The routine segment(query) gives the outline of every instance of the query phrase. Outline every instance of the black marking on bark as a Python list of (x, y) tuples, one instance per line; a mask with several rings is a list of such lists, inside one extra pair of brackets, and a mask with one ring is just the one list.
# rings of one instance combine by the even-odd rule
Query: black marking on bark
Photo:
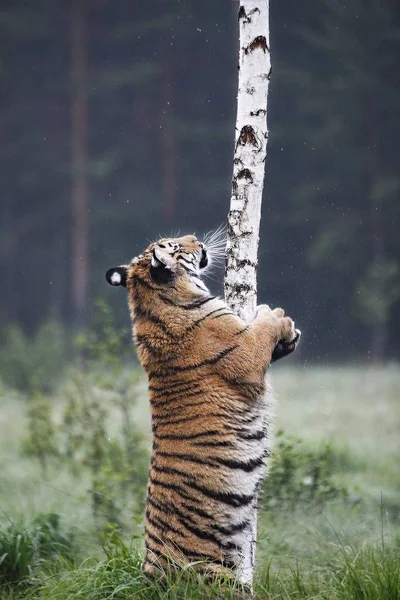
[(258, 109), (258, 110), (250, 112), (250, 116), (262, 116), (266, 114), (266, 110), (264, 109)]
[(246, 125), (242, 127), (238, 140), (237, 145), (243, 145), (250, 144), (254, 146), (257, 146), (257, 141), (255, 133), (253, 128), (249, 125)]
[(243, 22), (247, 24), (251, 23), (251, 18), (249, 18), (257, 12), (260, 13), (260, 10), (257, 8), (252, 9), (249, 13), (246, 13), (245, 9), (243, 5), (241, 5), (239, 9), (238, 16), (238, 21), (242, 20), (243, 18)]
[(250, 170), (246, 168), (244, 168), (239, 171), (236, 176), (236, 179), (246, 179), (249, 183), (253, 183), (253, 179), (252, 174)]
[(238, 21), (240, 21), (242, 19), (247, 19), (247, 15), (246, 13), (243, 5), (241, 5), (238, 12)]
[(268, 82), (269, 80), (270, 82), (272, 71), (272, 66), (271, 66), (267, 75)]
[(240, 260), (236, 261), (236, 268), (238, 269), (246, 267), (244, 266), (249, 266), (255, 268), (257, 268), (258, 264), (248, 259), (242, 259), (244, 260)]
[(232, 285), (233, 289), (238, 295), (245, 294), (249, 292), (254, 290), (253, 286), (251, 286), (247, 284), (237, 282)]
[(253, 52), (256, 48), (261, 48), (265, 54), (269, 49), (267, 43), (266, 38), (267, 37), (259, 35), (261, 36), (256, 36), (252, 42), (250, 43), (248, 47), (244, 49), (244, 53), (247, 55), (249, 52)]

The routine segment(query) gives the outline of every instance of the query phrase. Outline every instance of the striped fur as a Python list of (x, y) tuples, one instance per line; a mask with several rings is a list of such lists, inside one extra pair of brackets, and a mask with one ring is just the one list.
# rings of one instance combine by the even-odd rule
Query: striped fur
[[(243, 573), (243, 557), (251, 540), (250, 520), (264, 472), (265, 458), (269, 455), (266, 373), (274, 348), (279, 341), (294, 343), (298, 339), (292, 319), (284, 316), (283, 310), (260, 305), (256, 319), (249, 326), (232, 313), (222, 300), (211, 295), (201, 278), (201, 272), (209, 260), (207, 248), (192, 235), (175, 239), (163, 239), (152, 245), (128, 266), (116, 268), (124, 275), (133, 326), (133, 333), (139, 358), (148, 376), (152, 419), (153, 445), (149, 475), (145, 525), (145, 572), (152, 575), (165, 569), (169, 560), (180, 566), (192, 561), (214, 573), (229, 571), (233, 576), (239, 567)], [(120, 278), (109, 275), (109, 282), (116, 285)]]

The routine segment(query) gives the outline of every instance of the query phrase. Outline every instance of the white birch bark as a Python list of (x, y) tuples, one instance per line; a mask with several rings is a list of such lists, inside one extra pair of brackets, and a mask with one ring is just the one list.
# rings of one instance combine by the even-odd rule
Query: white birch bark
[(228, 232), (226, 253), (225, 298), (230, 307), (246, 321), (251, 321), (255, 314), (257, 302), (257, 290), (256, 275), (260, 217), (268, 133), (267, 126), (267, 98), (271, 66), (269, 48), (269, 0), (241, 0), (239, 11), (239, 29), (240, 33), (239, 64), (238, 106), (236, 125), (231, 202), (228, 217)]
[[(269, 46), (269, 0), (241, 0), (238, 16), (240, 37), (239, 54), (239, 75), (236, 128), (231, 201), (228, 217), (228, 229), (226, 253), (226, 267), (224, 285), (226, 303), (241, 317), (248, 323), (254, 318), (257, 304), (257, 286), (256, 275), (262, 195), (268, 134), (267, 125), (267, 98), (271, 68)], [(238, 577), (251, 588), (254, 570), (257, 527), (257, 502), (255, 502), (250, 526), (247, 532), (242, 562), (239, 566)]]

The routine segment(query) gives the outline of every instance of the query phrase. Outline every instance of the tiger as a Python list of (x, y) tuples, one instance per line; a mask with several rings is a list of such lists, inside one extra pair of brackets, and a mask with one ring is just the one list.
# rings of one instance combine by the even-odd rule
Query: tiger
[(222, 299), (211, 294), (202, 277), (212, 261), (212, 251), (192, 234), (181, 237), (160, 239), (126, 265), (115, 266), (105, 273), (109, 285), (126, 287), (137, 355), (147, 375), (151, 413), (152, 441), (144, 525), (145, 551), (143, 570), (146, 575), (157, 576), (173, 564), (178, 568), (192, 563), (214, 575), (227, 572), (245, 584), (250, 583), (254, 564), (248, 564), (249, 548), (253, 542), (252, 519), (265, 469), (265, 460), (270, 455), (267, 368), (271, 362), (293, 352), (300, 340), (300, 332), (282, 308), (271, 309), (268, 305), (259, 305), (253, 322), (246, 323), (233, 313)]

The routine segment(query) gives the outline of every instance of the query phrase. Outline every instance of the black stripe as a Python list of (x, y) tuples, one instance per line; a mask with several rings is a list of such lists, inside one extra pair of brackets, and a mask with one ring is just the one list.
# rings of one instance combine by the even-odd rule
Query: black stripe
[[(184, 502), (182, 502), (182, 507), (189, 511), (189, 512), (193, 513), (202, 518), (205, 519), (213, 521), (215, 520), (214, 516), (210, 514), (204, 510), (199, 507), (188, 504)], [(193, 519), (192, 522), (194, 522)]]
[(215, 316), (210, 320), (214, 320), (219, 318), (222, 317), (229, 315), (227, 316), (229, 316), (233, 314), (232, 312), (226, 312)]
[(188, 260), (182, 256), (179, 256), (177, 260), (179, 261), (177, 262), (183, 261), (187, 264), (192, 265), (190, 266), (194, 266), (194, 258), (192, 261)]
[(192, 481), (190, 482), (184, 482), (187, 486), (218, 502), (220, 502), (229, 506), (237, 507), (241, 507), (249, 505), (254, 499), (254, 495), (237, 494), (229, 492), (221, 492), (215, 491), (203, 486), (201, 486)]
[[(165, 554), (164, 554), (157, 548), (151, 548), (148, 544), (146, 540), (146, 553), (150, 553), (150, 557), (146, 555), (145, 561), (149, 562), (152, 566), (159, 564), (158, 559), (162, 558), (166, 563), (167, 561)], [(151, 559), (151, 555), (155, 555), (157, 557), (156, 561), (153, 562), (149, 559)]]
[(180, 265), (186, 272), (187, 273), (190, 275), (193, 275), (191, 274), (195, 273), (195, 270), (193, 269), (191, 269), (184, 264), (180, 264)]
[(158, 516), (152, 517), (149, 512), (147, 508), (145, 515), (148, 522), (156, 529), (158, 529), (163, 532), (169, 531), (182, 536), (182, 537), (186, 537), (184, 533), (176, 528), (169, 522), (164, 521)]
[[(222, 413), (207, 413), (203, 411), (199, 414), (198, 413), (185, 417), (184, 415), (181, 419), (171, 420), (170, 416), (168, 412), (165, 414), (161, 412), (158, 414), (153, 414), (152, 417), (153, 423), (158, 426), (159, 425), (173, 425), (177, 423), (182, 423), (195, 420), (199, 418), (219, 417), (221, 419), (225, 419), (230, 417), (233, 415), (228, 410), (221, 408)], [(177, 416), (173, 414), (172, 417)]]
[(262, 396), (265, 392), (265, 383), (260, 384), (253, 382), (247, 382), (240, 379), (236, 379), (230, 378), (220, 373), (219, 372), (219, 377), (226, 383), (234, 388), (237, 393), (240, 390), (241, 393), (245, 393), (248, 395), (244, 398), (247, 400), (253, 400), (254, 398)]
[(184, 385), (188, 386), (190, 384), (195, 384), (200, 381), (200, 377), (197, 377), (191, 380), (181, 379), (174, 382), (171, 382), (166, 385), (162, 387), (158, 387), (150, 385), (148, 387), (149, 390), (162, 393), (163, 394), (167, 394), (171, 390), (172, 390), (177, 387)]
[(215, 298), (214, 296), (208, 296), (208, 297), (194, 302), (190, 304), (182, 306), (186, 309), (184, 310), (192, 310), (200, 307), (212, 300), (216, 299)]
[[(183, 387), (177, 389), (173, 389), (168, 391), (160, 392), (157, 390), (157, 396), (153, 395), (152, 398), (158, 400), (162, 399), (163, 398), (172, 396), (173, 397), (178, 395), (182, 393), (185, 393), (191, 390), (198, 388), (200, 384), (198, 383), (197, 383), (193, 385), (186, 385)], [(154, 388), (150, 387), (149, 388), (149, 389), (154, 390)]]
[[(182, 395), (176, 398), (174, 398), (168, 402), (168, 417), (171, 416), (182, 413), (184, 409), (202, 406), (210, 406), (210, 399), (194, 402), (185, 402), (176, 407), (171, 407), (171, 404), (173, 404), (177, 401), (182, 402), (182, 400), (188, 398), (196, 396), (204, 396), (204, 390), (200, 390), (196, 392), (192, 392), (188, 394)], [(164, 409), (166, 404), (159, 403), (159, 405), (155, 404), (155, 408), (160, 408), (161, 411), (164, 405)], [(163, 415), (158, 415), (153, 413), (154, 418), (158, 418)]]
[[(245, 520), (236, 524), (232, 524), (228, 526), (222, 526), (215, 522), (215, 517), (201, 508), (185, 502), (182, 502), (181, 506), (187, 511), (210, 522), (208, 526), (220, 533), (227, 536), (231, 536), (244, 530), (249, 526), (249, 521)], [(172, 510), (173, 513), (185, 520), (186, 525), (188, 520), (192, 524), (197, 524), (190, 515), (183, 513), (176, 505)], [(164, 510), (163, 503), (159, 503), (155, 501), (150, 497), (147, 498), (148, 503), (158, 510), (160, 510), (169, 516), (170, 513)]]
[(215, 523), (215, 519), (213, 515), (212, 515), (200, 508), (186, 503), (187, 502), (182, 502), (182, 507), (194, 514), (202, 518), (213, 522), (208, 525), (213, 529), (224, 535), (229, 536), (242, 531), (247, 528), (250, 524), (249, 520), (245, 520), (241, 522), (236, 524), (232, 524), (227, 527)]
[(238, 461), (231, 459), (227, 459), (215, 456), (208, 456), (209, 460), (190, 454), (182, 454), (157, 450), (157, 456), (161, 456), (167, 458), (174, 458), (181, 461), (194, 463), (215, 468), (219, 468), (219, 466), (223, 466), (232, 469), (242, 470), (246, 472), (251, 472), (261, 465), (264, 465), (265, 454), (259, 457), (245, 461)]
[(141, 346), (142, 346), (150, 353), (159, 357), (160, 356), (165, 356), (166, 353), (165, 350), (160, 350), (160, 349), (153, 346), (149, 341), (147, 336), (139, 335), (135, 335), (135, 341), (136, 345)]
[[(150, 532), (148, 528), (145, 525), (144, 530), (146, 538), (148, 538), (158, 545), (163, 545), (162, 541), (156, 536)], [(155, 551), (159, 549), (154, 549), (148, 545), (148, 540), (146, 540), (146, 546), (148, 546), (150, 550), (155, 552)]]
[(185, 462), (189, 462), (202, 465), (203, 466), (210, 466), (214, 468), (219, 468), (219, 465), (215, 463), (217, 462), (205, 460), (196, 456), (189, 454), (182, 454), (178, 453), (168, 452), (157, 450), (157, 456), (168, 458), (174, 458), (181, 461)]
[(193, 434), (157, 434), (156, 437), (160, 439), (183, 440), (190, 440), (201, 437), (205, 437), (212, 436), (220, 434), (219, 430), (209, 430), (207, 431), (201, 432)]
[(223, 542), (216, 537), (214, 533), (208, 532), (204, 530), (200, 529), (194, 525), (185, 521), (185, 519), (178, 517), (178, 518), (181, 523), (188, 531), (192, 533), (197, 537), (214, 543), (219, 547), (223, 548), (225, 550), (236, 550), (237, 546), (234, 542)]
[(153, 423), (153, 432), (157, 427), (161, 426), (174, 425), (178, 424), (185, 423), (202, 418), (226, 418), (226, 414), (216, 413), (210, 413), (208, 414), (198, 414), (185, 417), (179, 419), (173, 420), (160, 421), (161, 417), (158, 417), (158, 423), (156, 424)]
[(197, 326), (204, 321), (209, 317), (215, 313), (226, 308), (227, 307), (223, 306), (210, 312), (194, 322), (185, 330), (185, 333), (187, 333), (194, 329)]
[(160, 294), (159, 297), (163, 302), (174, 307), (183, 309), (184, 310), (193, 310), (200, 307), (210, 301), (215, 299), (215, 297), (213, 296), (208, 296), (207, 298), (195, 301), (195, 302), (188, 304), (180, 304), (172, 300), (165, 296)]
[[(195, 524), (196, 522), (191, 515), (189, 515), (181, 511), (179, 507), (175, 504), (174, 505), (172, 513), (172, 514), (180, 516), (183, 518), (188, 519), (190, 522)], [(155, 507), (157, 507), (157, 503), (156, 503), (148, 497), (148, 503), (152, 504)], [(181, 504), (183, 507), (183, 502)], [(191, 506), (193, 505), (188, 505)]]
[(176, 475), (180, 477), (182, 477), (192, 479), (193, 475), (187, 472), (180, 469), (169, 466), (161, 466), (156, 464), (152, 462), (151, 467), (151, 469), (163, 474)]
[(207, 561), (207, 563), (213, 563), (222, 564), (219, 560), (214, 558), (208, 554), (206, 554), (194, 551), (173, 540), (171, 544), (170, 548), (176, 549), (181, 552), (183, 556), (191, 561)]
[(149, 373), (149, 377), (158, 377), (158, 378), (170, 375), (177, 372), (181, 372), (193, 370), (207, 365), (211, 365), (215, 364), (227, 356), (236, 349), (239, 348), (239, 345), (235, 345), (225, 349), (219, 353), (214, 357), (201, 362), (190, 365), (180, 366), (170, 366), (166, 371), (153, 372)]
[(155, 554), (159, 551), (158, 548), (153, 549), (148, 543), (148, 539), (152, 540), (155, 543), (161, 545), (168, 550), (177, 550), (182, 553), (183, 557), (193, 560), (202, 560), (220, 563), (218, 560), (207, 554), (202, 553), (194, 551), (173, 540), (170, 540), (170, 544), (165, 543), (160, 540), (154, 535), (145, 527), (146, 545), (151, 552)]
[(193, 442), (193, 445), (197, 446), (206, 447), (234, 447), (234, 443), (231, 441), (225, 440), (222, 440), (218, 441), (198, 441)]
[(165, 334), (172, 338), (176, 338), (177, 336), (171, 332), (163, 320), (158, 317), (154, 315), (149, 311), (135, 305), (134, 312), (135, 317), (139, 316), (149, 320), (154, 324), (158, 326)]
[[(161, 487), (170, 491), (173, 491), (180, 495), (181, 497), (191, 501), (197, 501), (197, 499), (189, 495), (181, 486), (161, 481), (152, 477), (150, 472), (149, 477), (150, 482), (156, 487)], [(157, 470), (154, 466), (153, 469)]]
[(266, 431), (264, 430), (260, 430), (254, 433), (239, 433), (237, 434), (240, 439), (247, 440), (261, 440), (265, 438), (266, 436)]
[(199, 383), (195, 386), (191, 386), (158, 396), (152, 396), (150, 402), (155, 406), (165, 406), (168, 402), (168, 405), (183, 398), (197, 395), (204, 394), (204, 390), (197, 390)]
[(248, 461), (238, 461), (230, 459), (225, 459), (217, 457), (213, 457), (214, 460), (223, 466), (231, 469), (235, 469), (242, 470), (246, 472), (251, 472), (260, 466), (264, 465), (264, 459), (266, 455), (265, 453), (259, 457), (255, 458)]
[(146, 502), (151, 505), (156, 509), (160, 511), (169, 516), (175, 512), (175, 507), (162, 501), (157, 501), (153, 500), (149, 494), (146, 501)]
[[(199, 290), (206, 291), (207, 289), (205, 285), (206, 284), (200, 285), (194, 281), (194, 276), (191, 280), (191, 284), (192, 282)], [(203, 283), (200, 279), (196, 277), (201, 283)]]
[(176, 307), (177, 307), (181, 306), (168, 298), (161, 294), (159, 294), (159, 299), (166, 304)]
[(248, 325), (245, 326), (240, 330), (233, 335), (237, 336), (240, 335), (244, 333), (249, 330), (250, 326)]
[(210, 526), (216, 529), (222, 534), (228, 536), (238, 533), (242, 531), (247, 528), (250, 524), (249, 520), (245, 520), (237, 524), (233, 524), (227, 527), (221, 526), (222, 525), (213, 524)]

